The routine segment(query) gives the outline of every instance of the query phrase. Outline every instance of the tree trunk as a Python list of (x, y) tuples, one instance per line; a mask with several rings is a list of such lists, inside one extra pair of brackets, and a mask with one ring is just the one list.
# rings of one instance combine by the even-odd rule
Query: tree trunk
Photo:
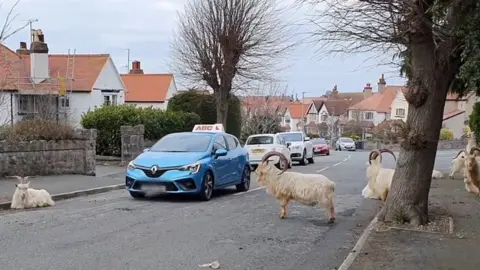
[(216, 104), (217, 123), (219, 123), (223, 124), (223, 125), (226, 130), (228, 111), (229, 98), (229, 94), (228, 90), (223, 89), (219, 89), (219, 91), (215, 92)]
[(434, 165), (438, 142), (443, 119), (443, 112), (448, 89), (454, 77), (451, 68), (444, 64), (445, 54), (440, 56), (431, 37), (428, 34), (410, 45), (412, 56), (411, 61), (412, 73), (409, 79), (409, 91), (405, 95), (409, 105), (407, 121), (402, 130), (402, 143), (390, 191), (379, 217), (379, 221), (402, 222), (409, 222), (415, 225), (425, 225), (428, 221), (428, 199), (431, 181), (431, 176)]

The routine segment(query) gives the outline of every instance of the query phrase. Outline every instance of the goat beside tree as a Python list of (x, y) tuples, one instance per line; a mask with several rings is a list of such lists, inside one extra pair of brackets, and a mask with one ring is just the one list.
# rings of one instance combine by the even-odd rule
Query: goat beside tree
[(19, 180), (19, 184), (15, 184), (16, 188), (12, 198), (11, 209), (26, 209), (31, 208), (51, 206), (56, 205), (52, 199), (51, 195), (44, 189), (37, 190), (29, 187), (30, 181), (28, 181), (28, 176), (23, 178), (19, 176), (13, 176)]
[(480, 152), (480, 149), (474, 147), (470, 149), (470, 150), (466, 156), (465, 161), (465, 176), (464, 180), (465, 186), (466, 191), (473, 194), (480, 195), (480, 168), (478, 163), (476, 159), (476, 155), (475, 151)]
[(385, 202), (389, 190), (391, 185), (392, 176), (393, 178), (394, 169), (387, 168), (383, 168), (381, 164), (382, 160), (382, 153), (386, 152), (392, 155), (396, 162), (396, 156), (391, 150), (387, 149), (380, 149), (378, 150), (373, 150), (369, 155), (368, 166), (366, 172), (367, 180), (367, 184), (363, 190), (362, 194), (365, 198), (380, 199)]
[[(321, 207), (327, 209), (328, 219), (328, 223), (333, 223), (335, 219), (334, 201), (335, 189), (335, 183), (322, 174), (307, 174), (285, 171), (288, 166), (288, 159), (282, 154), (273, 150), (265, 155), (255, 171), (257, 175), (257, 180), (261, 186), (265, 186), (267, 193), (271, 194), (279, 200), (281, 205), (281, 211), (280, 218), (284, 219), (287, 215), (287, 205), (292, 200), (304, 205), (311, 206), (319, 205)], [(278, 156), (284, 165), (282, 170), (268, 163), (268, 159), (273, 156)]]

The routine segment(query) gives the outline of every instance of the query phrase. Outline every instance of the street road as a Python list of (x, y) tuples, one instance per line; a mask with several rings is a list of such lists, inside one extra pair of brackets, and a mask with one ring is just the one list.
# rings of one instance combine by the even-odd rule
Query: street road
[[(67, 270), (120, 269), (140, 270), (145, 269), (202, 269), (197, 265), (219, 260), (222, 269), (320, 270), (337, 268), (342, 262), (374, 215), (377, 201), (363, 199), (361, 192), (366, 183), (365, 170), (368, 152), (332, 152), (330, 156), (316, 156), (315, 163), (305, 166), (294, 165), (293, 171), (324, 174), (336, 183), (336, 224), (327, 225), (325, 210), (315, 207), (308, 207), (293, 203), (288, 210), (288, 217), (284, 221), (279, 218), (280, 211), (278, 201), (268, 195), (253, 180), (250, 192), (238, 193), (232, 190), (221, 192), (209, 202), (198, 202), (192, 199), (167, 197), (145, 200), (134, 200), (124, 190), (57, 202), (55, 207), (24, 211), (8, 211), (0, 214), (0, 255), (1, 269)], [(445, 172), (455, 151), (444, 152), (439, 166)], [(393, 158), (385, 154), (385, 167), (394, 167)]]

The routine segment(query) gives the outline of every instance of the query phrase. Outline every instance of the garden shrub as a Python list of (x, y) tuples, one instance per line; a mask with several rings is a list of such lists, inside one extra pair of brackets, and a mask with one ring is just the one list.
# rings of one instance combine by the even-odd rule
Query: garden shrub
[(194, 125), (200, 123), (200, 117), (194, 113), (172, 112), (167, 112), (160, 109), (148, 108), (142, 108), (131, 105), (123, 104), (125, 105), (115, 105), (103, 106), (87, 112), (82, 117), (81, 123), (84, 128), (98, 130), (97, 145), (97, 154), (119, 156), (121, 149), (121, 136), (120, 127), (126, 125), (132, 126), (142, 124), (145, 126), (145, 139), (149, 141), (156, 141), (170, 133), (186, 131), (191, 131)]
[(48, 140), (72, 140), (74, 137), (75, 131), (73, 127), (65, 123), (50, 120), (40, 119), (33, 119), (31, 120), (25, 120), (17, 123), (12, 126), (4, 126), (0, 134), (0, 140), (17, 141), (21, 141)]
[(449, 129), (443, 128), (442, 130), (441, 128), (440, 135), (440, 140), (453, 140), (454, 136), (453, 131)]

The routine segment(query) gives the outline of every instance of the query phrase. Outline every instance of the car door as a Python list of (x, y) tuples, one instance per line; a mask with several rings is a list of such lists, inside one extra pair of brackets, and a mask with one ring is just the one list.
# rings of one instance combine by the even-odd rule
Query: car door
[[(215, 171), (215, 186), (220, 186), (225, 184), (228, 180), (229, 163), (229, 159), (228, 154), (226, 156), (222, 156), (216, 157), (214, 161), (212, 162), (213, 168)], [(219, 134), (214, 139), (212, 150), (213, 154), (218, 149), (226, 149), (228, 152), (228, 149), (224, 136), (223, 136)]]
[(227, 179), (226, 182), (227, 183), (238, 181), (241, 177), (241, 173), (243, 172), (240, 160), (239, 152), (238, 146), (233, 136), (227, 134), (225, 137), (227, 143), (228, 149), (229, 150), (227, 156), (229, 158), (228, 163), (229, 161), (229, 167), (228, 172), (229, 174)]

